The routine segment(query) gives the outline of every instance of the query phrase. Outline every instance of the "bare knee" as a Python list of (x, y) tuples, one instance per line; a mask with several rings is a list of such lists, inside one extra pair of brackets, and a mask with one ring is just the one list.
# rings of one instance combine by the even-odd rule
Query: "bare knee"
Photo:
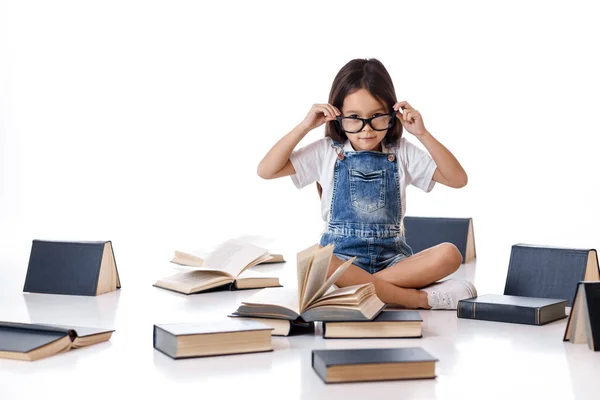
[(436, 253), (438, 257), (440, 267), (444, 268), (445, 271), (448, 275), (455, 272), (460, 266), (462, 262), (462, 256), (460, 252), (454, 244), (447, 242), (439, 244), (436, 248)]

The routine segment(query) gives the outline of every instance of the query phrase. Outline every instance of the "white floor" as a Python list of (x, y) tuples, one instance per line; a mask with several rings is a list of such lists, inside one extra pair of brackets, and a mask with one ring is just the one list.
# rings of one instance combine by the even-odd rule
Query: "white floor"
[[(152, 348), (152, 326), (156, 323), (195, 321), (223, 318), (255, 291), (224, 292), (186, 296), (151, 287), (155, 280), (172, 272), (168, 263), (134, 270), (118, 258), (123, 286), (120, 291), (96, 297), (29, 294), (21, 292), (25, 270), (22, 265), (4, 266), (0, 280), (0, 320), (97, 326), (117, 329), (110, 342), (70, 352), (35, 362), (0, 360), (0, 399), (27, 398), (123, 398), (127, 396), (161, 398), (266, 398), (305, 399), (331, 398), (356, 399), (377, 398), (381, 396), (408, 399), (456, 399), (525, 398), (596, 399), (595, 380), (600, 374), (600, 354), (590, 351), (586, 346), (561, 342), (566, 320), (539, 327), (458, 319), (453, 311), (422, 311), (424, 335), (422, 339), (370, 340), (324, 340), (318, 334), (285, 338), (272, 338), (275, 352), (173, 361)], [(311, 350), (323, 348), (404, 347), (421, 346), (439, 359), (436, 367), (437, 379), (431, 380), (325, 385), (310, 366)], [(474, 280), (481, 293), (502, 289), (502, 271), (479, 270), (475, 262), (462, 266), (456, 275)], [(261, 267), (279, 272), (285, 285), (294, 285), (295, 253), (285, 252), (288, 263), (274, 267)], [(116, 248), (117, 256), (124, 250)]]

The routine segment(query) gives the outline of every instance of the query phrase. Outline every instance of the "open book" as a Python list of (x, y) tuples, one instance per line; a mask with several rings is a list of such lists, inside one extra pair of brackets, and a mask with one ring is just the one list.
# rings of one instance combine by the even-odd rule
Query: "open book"
[(157, 281), (154, 286), (186, 294), (198, 293), (213, 290), (229, 290), (274, 287), (280, 286), (279, 279), (275, 277), (268, 277), (263, 273), (255, 271), (246, 271), (250, 268), (259, 264), (272, 261), (273, 256), (265, 249), (243, 241), (232, 239), (221, 244), (204, 259), (194, 255), (177, 252), (175, 258), (180, 264), (184, 264), (189, 271), (180, 272)]
[(293, 320), (300, 319), (307, 322), (314, 321), (366, 321), (371, 320), (380, 312), (384, 305), (376, 295), (374, 285), (370, 283), (342, 288), (329, 291), (337, 279), (342, 275), (356, 258), (352, 258), (344, 263), (327, 279), (327, 275), (331, 259), (333, 255), (333, 244), (321, 248), (315, 245), (297, 254), (298, 286), (296, 290), (285, 289), (261, 291), (242, 303), (234, 314), (239, 316), (272, 318)]

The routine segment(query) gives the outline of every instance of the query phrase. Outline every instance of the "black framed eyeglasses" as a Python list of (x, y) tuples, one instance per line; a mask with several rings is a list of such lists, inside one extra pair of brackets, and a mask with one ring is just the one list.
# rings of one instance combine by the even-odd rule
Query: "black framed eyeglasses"
[(338, 116), (336, 119), (340, 127), (344, 132), (352, 134), (360, 132), (364, 128), (366, 124), (369, 124), (374, 131), (383, 131), (389, 129), (393, 126), (395, 118), (395, 112), (384, 114), (378, 114), (370, 118), (362, 118), (355, 116), (348, 117)]

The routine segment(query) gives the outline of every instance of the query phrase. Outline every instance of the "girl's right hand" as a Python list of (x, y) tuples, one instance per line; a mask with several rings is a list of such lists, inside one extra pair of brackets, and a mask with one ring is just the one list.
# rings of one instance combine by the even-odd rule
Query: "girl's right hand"
[(335, 120), (337, 116), (341, 116), (341, 112), (337, 108), (330, 104), (314, 104), (301, 124), (305, 129), (310, 130), (314, 129), (322, 125), (326, 122)]

